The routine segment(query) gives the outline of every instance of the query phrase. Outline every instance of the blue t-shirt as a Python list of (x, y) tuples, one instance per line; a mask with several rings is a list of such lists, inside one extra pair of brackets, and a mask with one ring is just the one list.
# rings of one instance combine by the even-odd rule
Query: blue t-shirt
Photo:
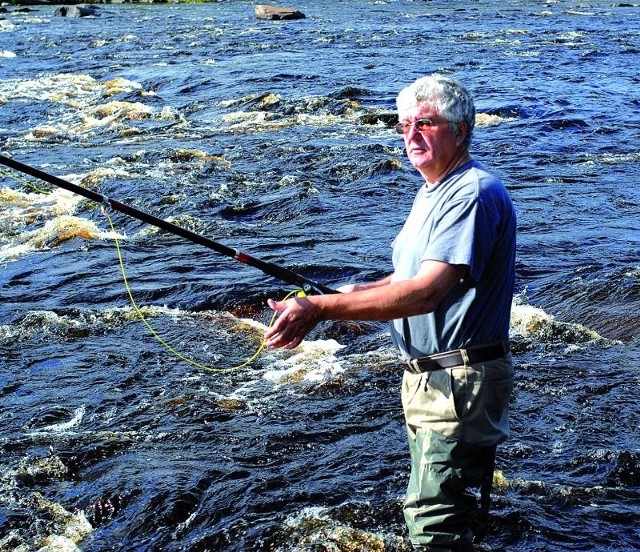
[(468, 275), (451, 289), (432, 313), (393, 320), (389, 323), (393, 340), (404, 358), (415, 358), (464, 347), (508, 340), (515, 275), (516, 216), (509, 194), (501, 181), (492, 175), (479, 163), (472, 160), (456, 170), (435, 186), (422, 186), (416, 197), (410, 213), (402, 229), (393, 243), (394, 281), (409, 279), (416, 275), (423, 261), (434, 260), (469, 267)]

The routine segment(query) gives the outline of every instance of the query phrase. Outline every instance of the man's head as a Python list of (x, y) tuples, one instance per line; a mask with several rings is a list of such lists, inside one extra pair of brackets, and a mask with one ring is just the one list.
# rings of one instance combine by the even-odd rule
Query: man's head
[(424, 105), (432, 106), (438, 114), (449, 122), (452, 131), (456, 132), (460, 124), (465, 123), (467, 133), (465, 144), (467, 148), (470, 144), (475, 122), (475, 107), (472, 97), (465, 87), (457, 80), (438, 74), (434, 74), (419, 79), (401, 91), (397, 98), (397, 105), (399, 120), (406, 119), (408, 112), (413, 108)]
[(472, 98), (466, 89), (457, 81), (441, 75), (432, 75), (419, 79), (401, 91), (397, 98), (399, 122), (395, 129), (403, 135), (409, 160), (425, 179), (428, 185), (434, 184), (469, 159), (468, 149), (475, 122), (475, 110)]

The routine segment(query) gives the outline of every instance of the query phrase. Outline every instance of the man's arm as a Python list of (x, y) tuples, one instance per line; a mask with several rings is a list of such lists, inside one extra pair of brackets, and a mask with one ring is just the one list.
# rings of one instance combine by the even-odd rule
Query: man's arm
[(342, 293), (350, 293), (356, 291), (362, 291), (367, 289), (371, 289), (384, 286), (390, 284), (393, 276), (393, 274), (391, 274), (386, 277), (382, 279), (377, 281), (360, 284), (349, 284), (339, 287), (338, 291)]
[(280, 302), (269, 300), (269, 306), (281, 314), (274, 324), (265, 334), (266, 345), (271, 348), (284, 347), (289, 349), (296, 347), (319, 322), (325, 320), (342, 320), (383, 321), (423, 314), (433, 311), (450, 289), (469, 271), (467, 265), (452, 265), (437, 261), (424, 261), (417, 275), (411, 279), (393, 282), (390, 277), (372, 284), (366, 284), (359, 288), (355, 286), (352, 292), (296, 298)]

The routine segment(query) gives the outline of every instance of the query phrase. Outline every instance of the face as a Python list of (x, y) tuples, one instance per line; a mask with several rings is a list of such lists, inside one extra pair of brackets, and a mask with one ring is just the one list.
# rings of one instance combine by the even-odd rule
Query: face
[(463, 145), (466, 133), (462, 132), (463, 128), (459, 126), (459, 133), (451, 131), (450, 124), (430, 105), (418, 105), (404, 112), (401, 123), (410, 123), (426, 117), (436, 123), (419, 131), (415, 125), (410, 125), (408, 133), (403, 134), (408, 158), (412, 164), (429, 183), (434, 183), (447, 173), (453, 165), (459, 158), (460, 149)]

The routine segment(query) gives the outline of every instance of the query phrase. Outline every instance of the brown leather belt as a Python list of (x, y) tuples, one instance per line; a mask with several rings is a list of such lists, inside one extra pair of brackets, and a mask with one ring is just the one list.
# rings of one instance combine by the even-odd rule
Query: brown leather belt
[(509, 346), (507, 343), (499, 342), (481, 346), (474, 346), (464, 349), (459, 349), (413, 359), (405, 360), (405, 369), (413, 374), (417, 374), (451, 367), (484, 362), (503, 357), (509, 352)]

